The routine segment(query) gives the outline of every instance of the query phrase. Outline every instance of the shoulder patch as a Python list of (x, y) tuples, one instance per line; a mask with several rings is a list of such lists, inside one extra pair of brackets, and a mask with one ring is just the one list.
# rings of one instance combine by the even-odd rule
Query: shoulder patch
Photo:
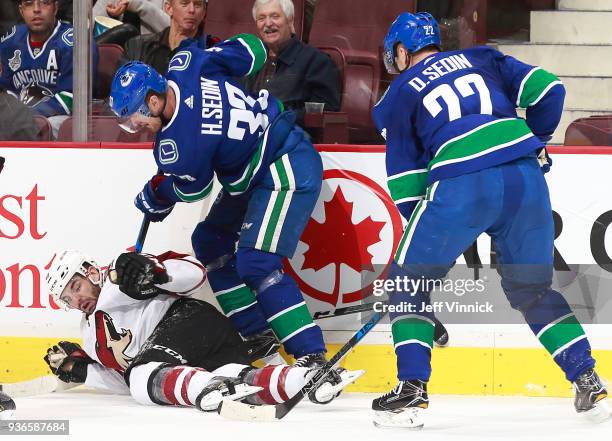
[(72, 47), (74, 43), (73, 40), (73, 28), (69, 28), (63, 33), (61, 38), (62, 40), (67, 46)]
[(178, 161), (179, 157), (179, 153), (178, 148), (174, 140), (168, 139), (164, 139), (159, 142), (159, 160), (160, 164), (166, 165), (174, 163)]
[(191, 52), (187, 51), (178, 51), (171, 60), (169, 64), (168, 71), (182, 71), (187, 69), (190, 63), (192, 56)]
[(8, 64), (10, 69), (14, 72), (18, 70), (21, 66), (21, 50), (18, 49), (14, 51), (13, 57), (8, 60)]
[(16, 26), (12, 26), (11, 30), (1, 37), (0, 38), (0, 43), (1, 43), (11, 38), (16, 32)]

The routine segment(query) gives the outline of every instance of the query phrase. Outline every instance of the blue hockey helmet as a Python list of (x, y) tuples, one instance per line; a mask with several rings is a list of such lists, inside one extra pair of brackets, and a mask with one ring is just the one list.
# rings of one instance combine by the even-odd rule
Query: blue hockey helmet
[(152, 116), (146, 103), (147, 94), (152, 91), (161, 94), (167, 91), (167, 80), (152, 67), (142, 62), (134, 61), (126, 64), (118, 69), (114, 77), (111, 88), (110, 101), (110, 107), (119, 119), (120, 126), (129, 132), (133, 133), (138, 130), (137, 126), (131, 124), (133, 115), (148, 117)]
[(409, 53), (412, 54), (428, 46), (434, 46), (441, 50), (440, 30), (437, 22), (431, 14), (424, 12), (414, 14), (410, 13), (403, 13), (398, 16), (392, 24), (384, 40), (384, 52), (383, 57), (386, 69), (390, 73), (399, 73), (395, 64), (395, 48), (398, 43), (403, 43)]

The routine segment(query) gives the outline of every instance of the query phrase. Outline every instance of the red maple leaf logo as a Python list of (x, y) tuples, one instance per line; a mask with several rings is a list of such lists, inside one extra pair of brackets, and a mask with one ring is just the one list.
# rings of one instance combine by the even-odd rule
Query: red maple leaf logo
[(335, 278), (333, 292), (330, 297), (334, 302), (338, 298), (340, 285), (340, 264), (345, 264), (357, 272), (366, 270), (373, 271), (372, 260), (373, 256), (368, 251), (368, 247), (379, 242), (381, 231), (385, 225), (385, 221), (375, 221), (369, 216), (357, 224), (352, 223), (353, 202), (347, 201), (340, 186), (338, 186), (331, 201), (324, 203), (325, 221), (321, 224), (312, 217), (307, 225), (300, 240), (310, 246), (304, 254), (304, 260), (301, 270), (310, 269), (317, 271), (331, 264), (335, 264)]

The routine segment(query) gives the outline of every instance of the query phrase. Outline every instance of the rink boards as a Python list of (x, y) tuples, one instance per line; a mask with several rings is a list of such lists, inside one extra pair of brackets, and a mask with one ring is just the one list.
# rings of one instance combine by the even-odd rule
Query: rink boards
[[(142, 217), (131, 201), (156, 168), (148, 145), (89, 144), (0, 144), (0, 154), (8, 159), (0, 181), (0, 382), (20, 381), (44, 374), (46, 366), (42, 360), (46, 348), (61, 339), (77, 339), (80, 313), (57, 310), (44, 287), (44, 271), (57, 249), (78, 248), (96, 257), (104, 266), (118, 253), (133, 246)], [(311, 221), (293, 259), (284, 268), (296, 278), (313, 313), (356, 304), (371, 292), (361, 287), (373, 281), (388, 261), (404, 225), (385, 191), (384, 147), (344, 146), (319, 146), (325, 167), (323, 190)], [(449, 324), (451, 347), (434, 350), (431, 390), (436, 393), (568, 396), (572, 393), (567, 382), (527, 327), (516, 324), (494, 325)], [(567, 263), (607, 265), (607, 249), (612, 255), (612, 242), (606, 228), (612, 220), (612, 199), (609, 195), (612, 148), (553, 148), (554, 170), (547, 175), (554, 209), (564, 226), (554, 245)], [(383, 390), (395, 381), (395, 362), (388, 325), (380, 325), (345, 360), (346, 367), (363, 368), (369, 371), (352, 390), (368, 392)], [(195, 224), (208, 212), (209, 199), (195, 204), (180, 204), (164, 223), (151, 225), (144, 250), (154, 253), (171, 249), (190, 253), (190, 235)], [(612, 378), (612, 325), (586, 325), (602, 377)], [(332, 354), (358, 325), (358, 315), (320, 321)], [(341, 248), (330, 247), (316, 241), (338, 238)], [(479, 251), (490, 249), (487, 237), (478, 239)], [(373, 263), (372, 271), (358, 271), (359, 264)], [(485, 266), (488, 262), (488, 252), (479, 254)], [(211, 300), (206, 290), (200, 295)]]

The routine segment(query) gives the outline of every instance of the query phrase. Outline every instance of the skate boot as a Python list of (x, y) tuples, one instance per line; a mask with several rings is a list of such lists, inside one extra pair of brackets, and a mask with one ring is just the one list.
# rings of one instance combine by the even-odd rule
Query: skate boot
[(252, 363), (261, 359), (266, 364), (283, 364), (285, 363), (279, 352), (280, 343), (271, 328), (251, 336), (244, 337), (247, 348), (247, 354)]
[(220, 377), (214, 377), (198, 396), (195, 403), (196, 407), (201, 410), (206, 412), (211, 411), (216, 411), (222, 400), (240, 400), (248, 396), (255, 394), (263, 389), (262, 387), (248, 385), (238, 378), (226, 377), (218, 376)]
[[(343, 389), (354, 382), (366, 372), (363, 370), (349, 371), (341, 367), (337, 367), (329, 372), (328, 374), (316, 388), (308, 393), (308, 397), (311, 402), (318, 404), (327, 404), (339, 396)], [(314, 369), (313, 373), (317, 373), (318, 369)]]
[(427, 383), (419, 380), (408, 380), (404, 381), (400, 381), (396, 387), (388, 393), (372, 401), (372, 408), (375, 414), (373, 423), (377, 427), (401, 427), (413, 429), (422, 429), (424, 422), (422, 417), (423, 412), (428, 406)]
[(308, 354), (298, 358), (294, 364), (293, 363), (293, 367), (305, 367), (315, 369), (319, 369), (324, 366), (327, 362), (324, 353), (311, 353), (313, 354)]
[(610, 417), (610, 409), (607, 403), (607, 392), (603, 383), (593, 369), (588, 369), (579, 376), (572, 384), (575, 391), (575, 396), (574, 405), (577, 412), (583, 414), (590, 420), (594, 422), (602, 422)]

